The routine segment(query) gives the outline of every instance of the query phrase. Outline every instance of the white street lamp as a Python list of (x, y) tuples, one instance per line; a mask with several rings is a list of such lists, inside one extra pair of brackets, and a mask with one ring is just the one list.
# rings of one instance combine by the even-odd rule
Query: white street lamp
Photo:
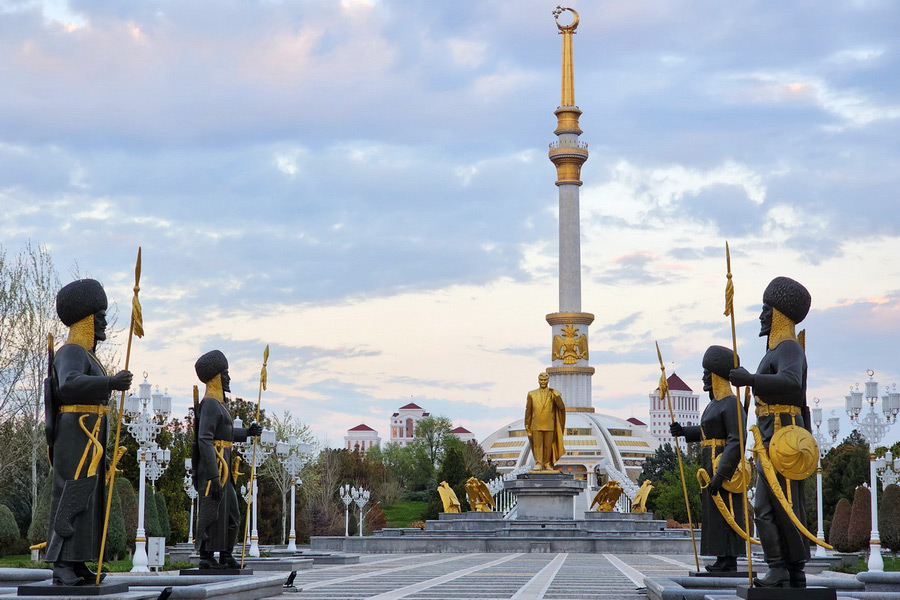
[(369, 502), (370, 496), (370, 492), (361, 488), (353, 490), (357, 493), (353, 494), (353, 499), (359, 508), (359, 536), (362, 537), (363, 535), (364, 518), (363, 507)]
[[(832, 416), (828, 418), (828, 431), (830, 439), (820, 431), (822, 420), (822, 409), (818, 407), (819, 398), (814, 398), (816, 406), (812, 410), (812, 415), (816, 430), (814, 437), (818, 445), (819, 455), (817, 470), (817, 504), (818, 526), (817, 535), (818, 539), (824, 539), (823, 518), (822, 464), (822, 459), (831, 449), (839, 433), (839, 418), (835, 416), (832, 409)], [(827, 556), (824, 546), (817, 545), (815, 556), (820, 557)]]
[[(258, 534), (258, 478), (253, 481), (251, 492), (252, 514), (251, 541), (248, 555), (255, 558), (260, 558)], [(275, 445), (275, 434), (273, 430), (266, 429), (262, 431), (255, 452), (255, 467), (257, 474), (260, 467), (272, 452)], [(254, 449), (252, 440), (248, 439), (245, 443), (234, 444), (242, 454), (243, 460), (253, 467)], [(235, 419), (235, 427), (240, 427), (239, 419)]]
[[(138, 453), (139, 467), (138, 516), (132, 572), (149, 572), (149, 562), (146, 550), (146, 534), (144, 526), (145, 508), (145, 479), (151, 476), (153, 483), (157, 480), (168, 465), (170, 458), (169, 450), (162, 450), (156, 445), (155, 440), (171, 411), (171, 397), (158, 391), (151, 396), (151, 386), (147, 381), (148, 374), (143, 372), (144, 381), (139, 385), (139, 397), (130, 396), (126, 399), (125, 411), (128, 418), (127, 429), (139, 446)], [(153, 415), (150, 413), (151, 402)]]
[(869, 446), (870, 458), (871, 522), (870, 554), (868, 561), (868, 571), (879, 572), (885, 570), (881, 552), (880, 535), (878, 530), (877, 503), (877, 480), (875, 448), (896, 420), (900, 407), (900, 392), (896, 392), (896, 383), (893, 390), (882, 398), (882, 408), (883, 418), (877, 414), (874, 407), (878, 399), (878, 383), (873, 380), (874, 371), (868, 369), (869, 380), (865, 384), (866, 388), (865, 397), (871, 408), (863, 418), (859, 417), (862, 407), (863, 392), (858, 391), (858, 383), (845, 398), (846, 404), (846, 411), (852, 422), (857, 422), (857, 429)]
[(298, 442), (296, 434), (290, 434), (287, 442), (276, 442), (276, 454), (280, 462), (291, 477), (291, 498), (290, 502), (291, 508), (289, 542), (287, 547), (288, 551), (296, 552), (295, 509), (296, 487), (301, 481), (297, 476), (311, 453), (310, 443)]
[(195, 501), (198, 496), (198, 493), (194, 486), (193, 480), (192, 463), (192, 458), (185, 458), (185, 467), (186, 473), (183, 485), (185, 491), (191, 501), (188, 539), (187, 544), (193, 544), (193, 537)]
[(356, 488), (352, 488), (348, 485), (342, 485), (339, 489), (339, 494), (345, 506), (345, 537), (349, 537), (349, 506), (353, 500), (356, 493)]

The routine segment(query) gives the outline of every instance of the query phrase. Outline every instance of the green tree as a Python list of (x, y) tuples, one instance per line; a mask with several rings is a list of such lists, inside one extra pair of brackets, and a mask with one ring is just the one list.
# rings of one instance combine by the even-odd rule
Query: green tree
[(423, 450), (426, 459), (433, 469), (438, 469), (440, 460), (444, 456), (445, 446), (451, 438), (459, 443), (459, 439), (451, 434), (453, 427), (452, 421), (448, 417), (438, 416), (430, 416), (419, 420), (416, 425), (414, 441), (409, 445)]
[(152, 486), (145, 486), (144, 519), (144, 529), (147, 537), (163, 537), (164, 533), (161, 528), (157, 510), (157, 507)]
[(653, 455), (645, 459), (643, 463), (643, 468), (638, 480), (639, 485), (648, 479), (652, 482), (660, 481), (666, 473), (677, 472), (678, 468), (677, 457), (671, 443), (666, 443), (658, 446)]
[(138, 511), (137, 502), (137, 496), (133, 487), (130, 481), (123, 477), (117, 477), (115, 480), (115, 496), (119, 499), (125, 532), (125, 538), (127, 546), (133, 549), (136, 536)]
[(47, 541), (47, 536), (49, 529), (49, 518), (52, 496), (52, 477), (46, 477), (41, 484), (38, 496), (37, 507), (29, 527), (27, 537), (30, 544), (36, 544)]
[(164, 494), (156, 490), (153, 495), (156, 506), (159, 525), (159, 531), (160, 535), (167, 538), (171, 538), (171, 530), (169, 522), (168, 510), (166, 500)]
[(868, 547), (870, 539), (871, 529), (871, 497), (870, 490), (864, 486), (859, 486), (855, 492), (851, 510), (847, 536), (847, 543), (851, 552), (860, 551)]
[(900, 486), (893, 484), (885, 487), (882, 497), (879, 503), (878, 525), (881, 542), (887, 548), (896, 553), (900, 548)]
[(852, 507), (850, 501), (845, 498), (841, 498), (838, 502), (832, 519), (828, 537), (829, 542), (838, 552), (851, 552), (850, 547), (848, 544), (847, 537)]
[(21, 549), (22, 544), (19, 529), (12, 511), (4, 504), (0, 504), (0, 555), (4, 555), (17, 552)]
[[(464, 453), (459, 447), (451, 446), (446, 450), (438, 476), (438, 483), (446, 481), (454, 491), (461, 504), (460, 511), (464, 512), (469, 509), (466, 499), (465, 483), (472, 474), (466, 467)], [(437, 519), (439, 514), (444, 508), (436, 487), (432, 491), (428, 506), (423, 516), (426, 519)]]
[[(674, 470), (664, 473), (661, 478), (654, 483), (654, 488), (649, 495), (647, 505), (649, 510), (655, 514), (656, 518), (667, 519), (673, 519), (685, 525), (688, 521), (688, 516), (680, 474), (677, 464)], [(696, 476), (700, 464), (688, 462), (683, 462), (684, 472), (687, 488), (687, 492), (693, 524), (696, 528), (700, 518), (700, 491)]]
[(869, 455), (868, 446), (859, 434), (855, 430), (836, 447), (829, 451), (822, 460), (823, 476), (823, 505), (824, 521), (829, 522), (832, 518), (836, 505), (840, 498), (845, 498), (849, 501), (853, 499), (856, 488), (863, 483), (868, 481), (869, 475)]
[[(113, 495), (108, 526), (107, 538), (106, 555), (112, 560), (117, 560), (125, 556), (128, 550), (129, 545), (126, 536), (125, 520), (122, 508), (121, 497), (117, 493)], [(120, 487), (116, 482), (116, 488)]]

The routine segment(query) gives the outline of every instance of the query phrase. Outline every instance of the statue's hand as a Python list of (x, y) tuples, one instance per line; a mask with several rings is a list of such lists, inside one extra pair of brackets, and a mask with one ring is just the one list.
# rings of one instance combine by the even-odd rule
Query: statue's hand
[(719, 494), (725, 481), (725, 478), (717, 473), (711, 480), (709, 484), (707, 489), (711, 495)]
[(218, 501), (221, 497), (222, 493), (222, 485), (218, 479), (210, 479), (209, 491), (208, 496)]
[(682, 425), (678, 422), (673, 422), (670, 426), (670, 434), (674, 437), (684, 437), (684, 430)]
[(729, 381), (734, 385), (740, 387), (753, 386), (755, 382), (755, 376), (747, 371), (743, 366), (730, 370)]
[(124, 391), (128, 390), (131, 386), (133, 375), (130, 371), (122, 370), (115, 375), (110, 377), (109, 382), (110, 390)]
[(248, 437), (256, 437), (260, 436), (263, 430), (262, 426), (255, 422), (250, 425), (248, 429)]

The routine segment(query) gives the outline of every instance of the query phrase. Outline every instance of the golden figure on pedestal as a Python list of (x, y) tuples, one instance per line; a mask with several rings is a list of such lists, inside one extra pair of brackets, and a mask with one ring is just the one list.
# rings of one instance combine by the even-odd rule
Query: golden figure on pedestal
[(471, 511), (485, 512), (491, 511), (495, 506), (493, 498), (486, 484), (474, 477), (470, 477), (467, 481), (465, 487)]
[(613, 511), (615, 506), (618, 501), (623, 489), (618, 481), (614, 479), (611, 479), (600, 488), (591, 503), (589, 510), (597, 504), (597, 511)]
[(461, 513), (460, 509), (461, 505), (454, 491), (446, 481), (442, 481), (439, 485), (437, 489), (443, 505), (443, 512), (448, 513)]
[(534, 471), (555, 471), (554, 467), (557, 462), (565, 453), (563, 434), (565, 427), (565, 406), (561, 394), (556, 390), (548, 387), (549, 377), (548, 373), (542, 373), (538, 376), (539, 388), (528, 392), (524, 422), (526, 433), (530, 443), (535, 463)]
[(645, 480), (635, 496), (632, 500), (631, 507), (631, 512), (641, 512), (639, 513), (647, 512), (646, 504), (649, 494), (653, 487), (650, 480)]

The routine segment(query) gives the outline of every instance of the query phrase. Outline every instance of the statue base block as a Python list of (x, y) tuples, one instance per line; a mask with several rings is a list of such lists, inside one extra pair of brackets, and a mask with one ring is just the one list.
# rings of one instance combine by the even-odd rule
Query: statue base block
[(504, 482), (504, 488), (515, 494), (517, 498), (517, 509), (516, 520), (574, 520), (574, 498), (586, 488), (586, 482), (574, 479), (572, 475), (551, 471), (525, 473), (518, 475), (516, 479)]
[(804, 588), (791, 588), (749, 587), (748, 583), (738, 584), (736, 591), (737, 596), (746, 600), (837, 600), (836, 589), (816, 586), (812, 586)]
[(228, 568), (222, 569), (207, 569), (195, 568), (193, 569), (181, 569), (179, 572), (180, 575), (185, 575), (189, 576), (193, 575), (214, 576), (253, 575), (253, 569)]
[(53, 585), (52, 580), (42, 581), (43, 582), (22, 585), (17, 588), (17, 596), (99, 596), (115, 594), (124, 594), (128, 592), (129, 588), (128, 584), (103, 581), (98, 585), (92, 584), (75, 586), (59, 585)]

